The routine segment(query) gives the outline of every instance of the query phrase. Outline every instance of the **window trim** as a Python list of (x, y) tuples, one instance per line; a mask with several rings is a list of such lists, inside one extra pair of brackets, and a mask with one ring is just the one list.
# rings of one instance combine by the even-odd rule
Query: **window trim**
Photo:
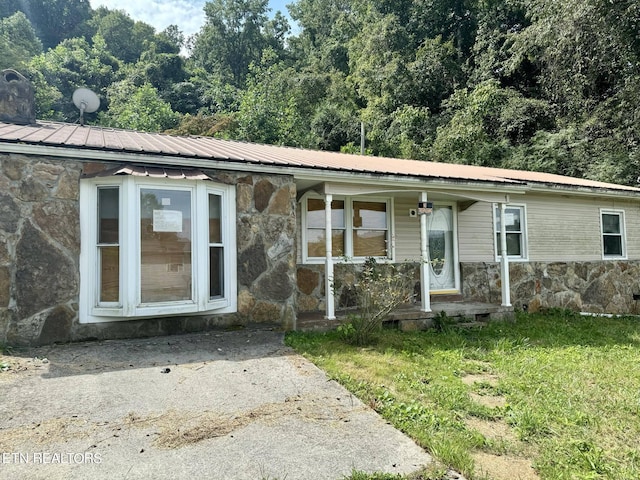
[[(600, 239), (602, 260), (627, 260), (627, 245), (626, 230), (625, 209), (600, 208), (599, 211), (600, 235)], [(620, 226), (621, 230), (620, 234), (622, 245), (622, 255), (605, 255), (604, 240), (605, 232), (604, 234), (603, 214), (616, 215), (620, 218)], [(610, 233), (605, 235), (611, 235)]]
[[(176, 315), (233, 313), (237, 311), (236, 246), (236, 232), (235, 187), (202, 180), (185, 180), (118, 175), (109, 177), (97, 177), (80, 180), (80, 225), (81, 229), (79, 323), (97, 323)], [(173, 301), (142, 304), (140, 300), (140, 188), (154, 188), (187, 191), (191, 191), (192, 239), (192, 299), (183, 301)], [(119, 186), (119, 230), (120, 254), (119, 301), (101, 305), (99, 301), (99, 282), (97, 238), (97, 194), (99, 187), (108, 187)], [(209, 243), (208, 233), (209, 211), (209, 194), (221, 195), (221, 202), (225, 293), (223, 297), (209, 298)]]
[[(353, 255), (353, 234), (356, 230), (353, 226), (353, 201), (386, 203), (387, 213), (386, 223), (387, 239), (387, 256), (373, 257), (380, 262), (393, 262), (395, 258), (394, 209), (394, 201), (393, 197), (374, 196), (364, 195), (333, 195), (332, 201), (344, 201), (345, 217), (345, 223), (344, 227), (345, 237), (344, 241), (345, 247), (345, 253), (342, 255), (335, 255), (335, 250), (332, 258), (336, 261), (347, 258), (354, 264), (363, 263), (369, 257), (357, 257)], [(300, 198), (301, 208), (301, 238), (302, 264), (321, 264), (325, 262), (325, 257), (310, 257), (308, 254), (307, 241), (307, 218), (308, 212), (307, 207), (309, 198), (318, 199), (324, 201), (326, 197), (313, 193), (307, 193)]]
[[(527, 216), (527, 208), (526, 204), (520, 203), (509, 203), (505, 205), (508, 208), (519, 208), (521, 211), (521, 236), (522, 234), (521, 248), (522, 254), (517, 256), (515, 255), (508, 255), (508, 261), (520, 262), (528, 261), (528, 243)], [(498, 245), (497, 236), (500, 232), (497, 228), (497, 223), (500, 215), (495, 211), (500, 208), (500, 204), (496, 203), (492, 203), (492, 216), (493, 220), (492, 229), (492, 233), (494, 248), (494, 257), (496, 262), (501, 261), (500, 245)]]

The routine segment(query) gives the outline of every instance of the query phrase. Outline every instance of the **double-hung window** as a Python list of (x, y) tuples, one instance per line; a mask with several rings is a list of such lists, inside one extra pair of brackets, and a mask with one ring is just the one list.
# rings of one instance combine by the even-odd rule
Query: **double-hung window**
[[(346, 257), (354, 259), (364, 259), (369, 257), (384, 258), (392, 258), (391, 241), (391, 199), (385, 198), (377, 198), (345, 197), (332, 200), (331, 209), (332, 253), (334, 257)], [(312, 197), (306, 197), (303, 203), (303, 233), (304, 237), (303, 250), (304, 261), (318, 261), (325, 257), (326, 247), (326, 221), (325, 202), (324, 198)]]
[(235, 190), (231, 186), (219, 185), (207, 180), (180, 180), (119, 175), (82, 180), (80, 189), (81, 253), (80, 322), (87, 323), (166, 315), (202, 313), (228, 313), (236, 311), (237, 289), (233, 276), (236, 259), (235, 236)]
[(624, 211), (618, 210), (601, 210), (601, 223), (603, 258), (607, 259), (612, 258), (626, 258), (626, 245), (625, 230)]
[[(525, 206), (521, 205), (507, 205), (505, 213), (506, 240), (507, 248), (507, 256), (511, 259), (527, 259), (526, 211)], [(496, 259), (499, 259), (501, 255), (501, 213), (499, 205), (494, 204), (494, 232)]]

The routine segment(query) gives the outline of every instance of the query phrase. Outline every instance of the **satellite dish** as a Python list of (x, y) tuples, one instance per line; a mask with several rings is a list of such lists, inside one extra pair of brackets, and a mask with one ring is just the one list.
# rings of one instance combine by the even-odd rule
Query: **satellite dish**
[(80, 124), (84, 126), (84, 113), (92, 113), (98, 110), (100, 103), (99, 97), (92, 91), (86, 88), (78, 88), (73, 92), (72, 98), (75, 105), (80, 111)]

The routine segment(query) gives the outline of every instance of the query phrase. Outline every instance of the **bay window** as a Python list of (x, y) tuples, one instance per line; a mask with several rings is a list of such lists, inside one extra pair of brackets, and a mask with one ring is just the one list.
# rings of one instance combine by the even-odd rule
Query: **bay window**
[(233, 187), (202, 180), (197, 181), (142, 177), (129, 175), (94, 178), (82, 180), (80, 189), (81, 251), (80, 323), (91, 323), (123, 319), (178, 314), (235, 312), (236, 307), (236, 287), (231, 275), (235, 270), (235, 191)]

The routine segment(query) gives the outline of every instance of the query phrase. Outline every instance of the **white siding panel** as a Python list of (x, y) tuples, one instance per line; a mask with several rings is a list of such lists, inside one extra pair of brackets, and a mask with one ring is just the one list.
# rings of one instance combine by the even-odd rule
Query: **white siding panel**
[(492, 204), (485, 202), (477, 202), (465, 210), (458, 213), (458, 228), (459, 262), (490, 262), (495, 260), (494, 250), (493, 229)]
[[(600, 209), (624, 209), (628, 259), (640, 260), (640, 202), (582, 196), (527, 194), (516, 198), (513, 203), (526, 206), (526, 217), (528, 260), (545, 262), (564, 261), (596, 261), (602, 259), (602, 251), (600, 221)], [(457, 214), (459, 262), (495, 262), (492, 203), (478, 202)], [(420, 227), (419, 217), (409, 217), (409, 210), (417, 207), (418, 197), (414, 199), (407, 197), (396, 197), (394, 201), (394, 221), (393, 229), (396, 261), (420, 261)], [(300, 224), (298, 220), (297, 252), (300, 263), (302, 250)]]
[(395, 257), (396, 261), (420, 261), (420, 221), (419, 217), (410, 217), (409, 214), (410, 209), (416, 209), (419, 198), (417, 194), (415, 199), (400, 197), (396, 198), (394, 202), (395, 236)]
[(570, 198), (559, 196), (526, 195), (529, 257), (530, 261), (587, 261), (600, 260), (602, 256), (601, 250), (599, 209), (602, 205), (602, 199), (596, 199), (585, 197)]

